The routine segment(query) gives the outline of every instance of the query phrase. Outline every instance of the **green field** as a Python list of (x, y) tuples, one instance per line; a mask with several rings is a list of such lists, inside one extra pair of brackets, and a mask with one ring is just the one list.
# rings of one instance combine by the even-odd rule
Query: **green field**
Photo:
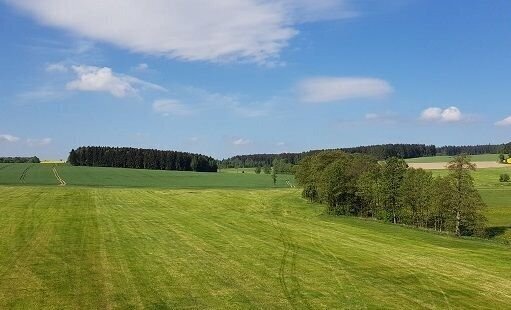
[[(0, 164), (0, 236), (0, 308), (265, 308), (499, 308), (511, 308), (511, 248), (504, 240), (511, 240), (511, 185), (497, 182), (502, 169), (480, 169), (474, 173), (476, 184), (489, 207), (486, 212), (495, 240), (463, 239), (364, 219), (325, 216), (323, 206), (310, 204), (300, 198), (300, 189), (289, 188), (287, 181), (294, 182), (293, 176), (279, 175), (276, 189), (269, 175), (230, 171), (207, 173), (80, 167), (56, 165), (58, 173), (68, 186), (59, 186), (51, 164)], [(438, 170), (435, 175), (446, 174), (447, 170)]]
[[(192, 172), (113, 168), (91, 167), (78, 167), (67, 165), (37, 164), (11, 164), (0, 170), (0, 183), (9, 185), (20, 184), (54, 185), (59, 184), (52, 170), (56, 166), (59, 174), (69, 186), (96, 186), (119, 187), (150, 187), (173, 188), (257, 188), (290, 187), (294, 182), (294, 177), (290, 175), (278, 175), (275, 187), (270, 175), (250, 173), (204, 173)], [(25, 177), (21, 178), (25, 170)]]
[(382, 223), (352, 218), (336, 218), (324, 216), (322, 207), (309, 204), (302, 200), (297, 189), (263, 190), (189, 190), (58, 187), (2, 186), (0, 190), (0, 204), (4, 215), (0, 219), (0, 308), (239, 308), (501, 308), (511, 308), (511, 280), (510, 247), (483, 240), (460, 239)]
[[(425, 157), (406, 159), (407, 162), (412, 163), (435, 163), (448, 162), (452, 160), (454, 156), (433, 156), (431, 157)], [(481, 162), (489, 161), (492, 162), (496, 162), (498, 159), (499, 154), (484, 154), (480, 155), (472, 155), (470, 156), (472, 161)]]

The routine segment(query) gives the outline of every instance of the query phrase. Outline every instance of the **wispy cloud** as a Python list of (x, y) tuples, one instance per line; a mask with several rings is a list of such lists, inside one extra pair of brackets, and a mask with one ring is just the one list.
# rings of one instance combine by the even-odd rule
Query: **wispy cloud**
[(161, 100), (156, 100), (153, 104), (153, 110), (156, 112), (161, 114), (165, 116), (171, 115), (180, 116), (184, 116), (193, 114), (193, 111), (187, 106), (183, 104), (177, 100), (171, 99), (165, 99)]
[(421, 121), (432, 122), (439, 122), (452, 123), (467, 120), (467, 117), (462, 113), (460, 109), (454, 106), (452, 106), (445, 109), (440, 108), (436, 107), (431, 107), (426, 109), (422, 111), (420, 118)]
[(143, 72), (148, 70), (149, 69), (149, 65), (145, 63), (141, 63), (139, 64), (134, 67), (133, 68), (134, 71)]
[(37, 147), (46, 146), (52, 143), (52, 139), (50, 138), (44, 138), (40, 139), (27, 139), (26, 141), (29, 146), (33, 147)]
[(247, 145), (251, 143), (251, 140), (244, 138), (236, 138), (232, 140), (232, 144), (236, 146), (238, 146)]
[(24, 102), (44, 102), (60, 100), (66, 97), (66, 91), (57, 89), (50, 87), (42, 87), (40, 88), (20, 93), (16, 96), (19, 101)]
[(68, 30), (84, 37), (114, 44), (132, 51), (164, 56), (189, 61), (247, 61), (263, 63), (276, 59), (281, 51), (298, 32), (296, 26), (301, 23), (329, 19), (349, 18), (357, 15), (348, 5), (348, 0), (279, 0), (271, 1), (249, 0), (220, 0), (212, 2), (200, 0), (178, 1), (180, 0), (152, 1), (150, 5), (142, 1), (130, 0), (123, 1), (101, 0), (74, 0), (71, 6), (67, 0), (6, 0), (12, 5), (32, 15), (41, 23)]
[(382, 98), (392, 93), (393, 89), (387, 81), (381, 79), (364, 77), (360, 78), (356, 77), (315, 77), (303, 80), (298, 85), (298, 94), (301, 101), (311, 103), (339, 102), (354, 99)]
[(65, 64), (61, 63), (49, 63), (48, 65), (47, 63), (45, 70), (48, 72), (56, 72), (65, 73), (69, 71), (68, 67)]
[(494, 124), (497, 126), (505, 127), (506, 126), (511, 126), (511, 116), (505, 118), (504, 119), (497, 122)]
[(0, 134), (0, 142), (7, 142), (12, 143), (16, 142), (20, 140), (20, 138), (9, 134)]
[(398, 122), (398, 115), (395, 113), (390, 112), (386, 112), (384, 113), (368, 113), (364, 116), (364, 120), (367, 122), (373, 123), (394, 124)]

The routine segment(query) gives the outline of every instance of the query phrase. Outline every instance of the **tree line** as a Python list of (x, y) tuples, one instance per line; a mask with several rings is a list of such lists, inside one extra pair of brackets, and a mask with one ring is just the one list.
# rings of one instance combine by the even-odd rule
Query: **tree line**
[(476, 168), (466, 155), (460, 155), (448, 164), (449, 172), (446, 177), (433, 177), (432, 173), (421, 169), (409, 168), (404, 160), (392, 157), (380, 163), (370, 155), (352, 154), (339, 151), (328, 151), (305, 157), (297, 167), (295, 175), (297, 181), (303, 188), (302, 196), (313, 202), (325, 203), (330, 214), (373, 218), (396, 224), (412, 225), (417, 227), (451, 232), (457, 235), (482, 235), (485, 231), (485, 219), (482, 213), (485, 205), (475, 187), (470, 172)]
[(224, 168), (249, 168), (262, 167), (267, 165), (271, 166), (274, 160), (281, 160), (291, 165), (295, 165), (305, 157), (325, 151), (342, 151), (348, 153), (356, 154), (356, 153), (369, 155), (379, 160), (385, 160), (391, 157), (396, 157), (405, 159), (411, 158), (446, 155), (450, 156), (454, 156), (462, 154), (476, 155), (483, 154), (496, 154), (500, 153), (507, 154), (511, 154), (511, 143), (506, 144), (499, 144), (456, 146), (448, 146), (436, 147), (435, 145), (415, 144), (390, 144), (363, 146), (344, 148), (321, 150), (314, 150), (298, 153), (262, 154), (240, 155), (218, 161), (219, 167)]
[(218, 168), (216, 161), (211, 157), (205, 155), (174, 151), (166, 151), (151, 149), (144, 149), (124, 147), (107, 147), (86, 146), (71, 150), (67, 161), (72, 165), (79, 166), (112, 167), (141, 169), (164, 170), (192, 171), (203, 172), (216, 172)]
[(455, 156), (457, 155), (464, 154), (477, 155), (484, 154), (488, 154), (511, 153), (511, 143), (506, 144), (497, 144), (477, 145), (455, 146), (445, 146), (437, 148), (437, 155)]
[(32, 157), (0, 157), (0, 163), (40, 163), (40, 159), (38, 157), (34, 156)]
[[(434, 145), (416, 144), (385, 144), (383, 145), (375, 145), (333, 149), (349, 153), (357, 153), (370, 155), (381, 161), (390, 157), (409, 158), (432, 156), (436, 156), (436, 148)], [(262, 167), (266, 165), (271, 166), (275, 160), (279, 160), (291, 165), (296, 165), (301, 160), (306, 157), (321, 152), (334, 150), (313, 150), (305, 152), (297, 153), (263, 154), (239, 155), (229, 158), (221, 160), (218, 165), (222, 168), (239, 168)]]

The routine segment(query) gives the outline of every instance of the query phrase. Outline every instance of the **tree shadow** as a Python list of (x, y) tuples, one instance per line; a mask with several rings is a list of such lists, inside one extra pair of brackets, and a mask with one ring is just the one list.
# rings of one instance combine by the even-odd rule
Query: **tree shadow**
[(494, 238), (504, 234), (507, 231), (505, 230), (511, 229), (511, 227), (509, 226), (500, 226), (496, 227), (490, 227), (486, 228), (486, 234), (488, 238)]

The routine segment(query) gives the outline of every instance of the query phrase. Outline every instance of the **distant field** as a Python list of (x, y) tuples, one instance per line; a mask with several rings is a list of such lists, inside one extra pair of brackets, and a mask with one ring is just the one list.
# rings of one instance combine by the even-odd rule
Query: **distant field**
[[(76, 186), (139, 187), (184, 188), (260, 188), (289, 187), (288, 183), (294, 183), (294, 177), (290, 175), (278, 175), (275, 187), (270, 175), (262, 174), (258, 175), (254, 174), (216, 173), (205, 173), (151, 170), (135, 169), (108, 168), (92, 167), (77, 167), (66, 165), (56, 165), (60, 177), (66, 181), (67, 185)], [(0, 170), (0, 184), (23, 184), (54, 185), (59, 184), (52, 170), (55, 165), (47, 164), (11, 164)]]
[(393, 225), (353, 218), (323, 216), (323, 206), (311, 205), (302, 200), (298, 189), (256, 190), (183, 190), (123, 188), (0, 186), (0, 308), (120, 309), (133, 308), (190, 308), (199, 309), (252, 308), (256, 309), (353, 308), (411, 308), (511, 309), (511, 270), (509, 246), (476, 239), (460, 239)]
[[(448, 162), (452, 160), (454, 158), (451, 156), (434, 156), (430, 157), (425, 157), (406, 159), (407, 162), (412, 163), (439, 163)], [(498, 160), (498, 154), (484, 154), (480, 155), (472, 155), (470, 156), (472, 161), (485, 162), (497, 162)]]

